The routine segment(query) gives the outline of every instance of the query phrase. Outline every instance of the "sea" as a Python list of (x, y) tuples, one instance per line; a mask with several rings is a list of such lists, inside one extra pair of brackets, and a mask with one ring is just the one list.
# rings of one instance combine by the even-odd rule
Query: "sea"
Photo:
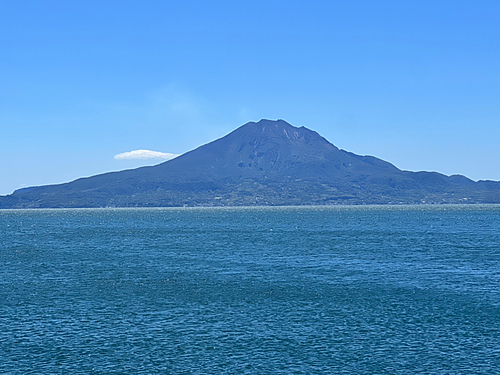
[(500, 205), (415, 206), (368, 206), (213, 208), (103, 209), (0, 210), (0, 374), (468, 374), (500, 374)]

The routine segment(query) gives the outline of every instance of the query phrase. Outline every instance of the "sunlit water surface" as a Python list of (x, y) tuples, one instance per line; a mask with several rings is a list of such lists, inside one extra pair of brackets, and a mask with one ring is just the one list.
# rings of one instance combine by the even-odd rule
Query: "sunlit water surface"
[(414, 207), (340, 207), (217, 209), (119, 209), (0, 211), (0, 374), (495, 374), (500, 373), (500, 206), (418, 206)]

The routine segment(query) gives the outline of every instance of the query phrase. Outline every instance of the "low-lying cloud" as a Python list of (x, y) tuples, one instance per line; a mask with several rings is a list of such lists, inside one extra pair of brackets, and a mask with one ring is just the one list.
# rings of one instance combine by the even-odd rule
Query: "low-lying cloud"
[(120, 160), (124, 160), (139, 159), (143, 160), (150, 159), (157, 159), (170, 160), (180, 155), (177, 154), (167, 153), (155, 151), (147, 150), (133, 150), (135, 151), (126, 152), (115, 155), (113, 159)]

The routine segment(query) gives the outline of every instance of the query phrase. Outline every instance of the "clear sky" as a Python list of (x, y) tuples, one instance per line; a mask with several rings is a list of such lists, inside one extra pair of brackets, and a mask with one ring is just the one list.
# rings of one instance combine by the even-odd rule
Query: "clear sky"
[(69, 181), (84, 176), (160, 162), (165, 159), (141, 159), (113, 158), (118, 154), (140, 150), (179, 154), (224, 135), (243, 124), (263, 118), (280, 119), (315, 130), (340, 148), (360, 154), (370, 154), (391, 162), (401, 169), (438, 171), (447, 174), (463, 174), (473, 179), (500, 179), (500, 1), (399, 1), (182, 1), (19, 1), (2, 1), (0, 21), (0, 194), (8, 194), (20, 187)]

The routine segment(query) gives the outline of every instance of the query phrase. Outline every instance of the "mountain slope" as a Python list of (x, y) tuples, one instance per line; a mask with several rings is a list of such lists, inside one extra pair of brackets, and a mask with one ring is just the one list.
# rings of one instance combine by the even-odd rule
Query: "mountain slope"
[(417, 203), (500, 203), (500, 183), (491, 181), (475, 182), (463, 176), (446, 176), (438, 173), (401, 171), (392, 164), (371, 156), (362, 156), (341, 150), (315, 132), (304, 127), (297, 128), (282, 120), (274, 121), (262, 120), (248, 123), (225, 136), (171, 160), (155, 166), (110, 173), (79, 179), (69, 183), (21, 189), (8, 196), (0, 197), (0, 208), (85, 207), (98, 207), (115, 206), (120, 207), (246, 205), (360, 204)]

